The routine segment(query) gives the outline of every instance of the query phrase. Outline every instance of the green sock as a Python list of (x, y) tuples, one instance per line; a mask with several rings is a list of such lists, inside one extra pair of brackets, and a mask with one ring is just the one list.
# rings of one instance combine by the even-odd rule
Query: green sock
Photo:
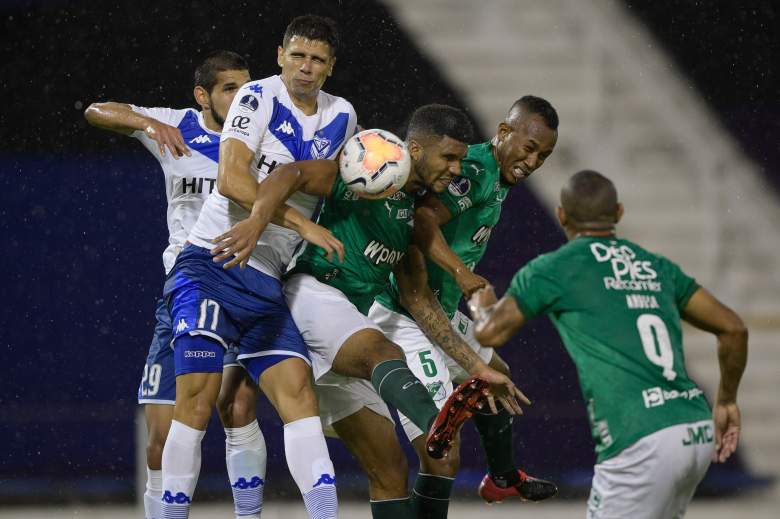
[(406, 498), (377, 501), (371, 501), (371, 510), (373, 519), (398, 519), (415, 517), (411, 509), (410, 498)]
[(489, 414), (475, 413), (473, 419), (480, 436), (482, 446), (487, 458), (488, 472), (494, 479), (498, 478), (506, 481), (506, 485), (510, 486), (519, 481), (516, 465), (514, 460), (513, 441), (512, 418), (506, 410), (500, 407), (498, 414)]
[(419, 428), (427, 434), (433, 422), (439, 411), (425, 387), (414, 375), (409, 369), (405, 361), (396, 359), (381, 362), (375, 366), (371, 378), (372, 384), (382, 399), (393, 406), (407, 417)]
[(447, 519), (449, 501), (454, 480), (453, 478), (419, 473), (416, 479), (411, 498), (411, 508), (415, 515), (411, 516), (419, 519)]

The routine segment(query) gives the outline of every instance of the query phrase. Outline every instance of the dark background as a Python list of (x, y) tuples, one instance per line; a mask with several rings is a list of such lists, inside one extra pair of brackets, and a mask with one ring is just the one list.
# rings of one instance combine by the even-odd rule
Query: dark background
[[(167, 242), (163, 178), (156, 161), (132, 139), (90, 128), (81, 115), (90, 102), (112, 100), (147, 106), (192, 107), (192, 73), (204, 54), (221, 47), (247, 55), (254, 79), (276, 74), (276, 48), (291, 17), (307, 12), (330, 15), (339, 22), (344, 40), (335, 71), (324, 88), (353, 102), (363, 126), (399, 130), (408, 114), (421, 103), (444, 102), (469, 110), (379, 4), (372, 1), (262, 3), (249, 6), (243, 3), (116, 1), (105, 7), (94, 1), (52, 1), (4, 2), (0, 8), (3, 105), (0, 113), (0, 229), (10, 246), (0, 258), (3, 279), (0, 308), (2, 367), (0, 397), (0, 502), (129, 499), (133, 491), (135, 394), (152, 331), (154, 303), (161, 291), (163, 273), (160, 256)], [(628, 2), (632, 11), (646, 20), (679, 65), (770, 179), (780, 187), (778, 145), (778, 9), (769, 1), (680, 2)], [(501, 352), (514, 369), (514, 378), (535, 403), (516, 426), (518, 461), (531, 473), (558, 479), (566, 495), (587, 489), (594, 457), (575, 371), (546, 318), (532, 323)], [(529, 259), (562, 243), (564, 238), (531, 193), (523, 185), (512, 191), (479, 272), (492, 280), (501, 294), (517, 267)], [(268, 494), (287, 494), (293, 488), (284, 460), (280, 422), (265, 401), (259, 415), (269, 448)], [(224, 469), (223, 433), (214, 425), (206, 437), (199, 497), (229, 496)], [(464, 430), (463, 472), (458, 476), (457, 487), (472, 494), (484, 470), (484, 461), (472, 428)], [(721, 493), (756, 484), (737, 460), (713, 469), (702, 490)], [(349, 454), (337, 443), (330, 443), (342, 490), (365, 494), (365, 484)]]

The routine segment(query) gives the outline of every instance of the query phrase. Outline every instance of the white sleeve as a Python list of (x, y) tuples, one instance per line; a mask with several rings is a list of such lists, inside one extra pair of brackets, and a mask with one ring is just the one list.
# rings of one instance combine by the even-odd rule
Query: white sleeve
[(231, 138), (241, 141), (254, 153), (259, 149), (261, 140), (267, 129), (273, 110), (273, 92), (264, 92), (262, 86), (255, 82), (251, 82), (244, 85), (235, 96), (232, 102), (226, 118), (221, 136), (221, 142)]
[[(150, 117), (168, 125), (176, 127), (182, 120), (189, 109), (176, 109), (157, 107), (152, 108), (135, 106), (131, 104), (130, 106), (133, 111), (145, 116)], [(144, 131), (137, 130), (130, 134), (130, 136), (139, 140), (149, 152), (159, 159), (161, 158), (158, 143), (149, 137)]]

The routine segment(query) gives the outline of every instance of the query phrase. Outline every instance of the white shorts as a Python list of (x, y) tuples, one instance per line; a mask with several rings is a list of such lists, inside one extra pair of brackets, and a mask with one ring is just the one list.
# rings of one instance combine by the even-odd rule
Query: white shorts
[[(295, 274), (284, 283), (284, 293), (293, 318), (310, 352), (314, 379), (321, 383), (341, 384), (353, 379), (329, 373), (336, 355), (346, 340), (358, 331), (365, 329), (375, 329), (381, 332), (381, 329), (355, 307), (340, 290), (322, 283), (309, 274)], [(322, 379), (328, 373), (327, 380)]]
[[(469, 375), (446, 353), (430, 341), (414, 320), (402, 314), (393, 311), (375, 302), (369, 310), (369, 316), (381, 329), (387, 338), (402, 348), (405, 352), (407, 364), (416, 377), (426, 386), (435, 404), (440, 408), (453, 391), (453, 382), (464, 381)], [(486, 363), (490, 362), (494, 349), (482, 347), (474, 338), (472, 321), (460, 312), (456, 312), (451, 322), (452, 327)], [(405, 416), (399, 412), (400, 421), (410, 442), (424, 433)]]
[(371, 383), (362, 379), (350, 378), (348, 383), (339, 386), (315, 384), (315, 392), (318, 398), (320, 418), (326, 436), (337, 438), (338, 435), (333, 428), (333, 424), (357, 412), (364, 407), (388, 419), (395, 426), (394, 420), (388, 407), (375, 390)]
[(708, 469), (714, 450), (714, 426), (711, 419), (698, 422), (671, 426), (644, 437), (615, 456), (595, 466), (594, 474), (587, 512), (587, 519), (616, 519), (620, 518), (645, 519), (671, 519), (682, 518), (696, 488)]

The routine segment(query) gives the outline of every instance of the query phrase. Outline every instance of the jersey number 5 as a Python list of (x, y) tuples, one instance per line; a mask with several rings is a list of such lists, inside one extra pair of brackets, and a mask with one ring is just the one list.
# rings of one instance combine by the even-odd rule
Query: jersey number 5
[(637, 326), (644, 352), (648, 359), (654, 364), (663, 368), (663, 375), (668, 381), (673, 381), (677, 375), (673, 369), (673, 364), (674, 360), (672, 347), (667, 327), (661, 318), (653, 314), (641, 314), (637, 320)]

